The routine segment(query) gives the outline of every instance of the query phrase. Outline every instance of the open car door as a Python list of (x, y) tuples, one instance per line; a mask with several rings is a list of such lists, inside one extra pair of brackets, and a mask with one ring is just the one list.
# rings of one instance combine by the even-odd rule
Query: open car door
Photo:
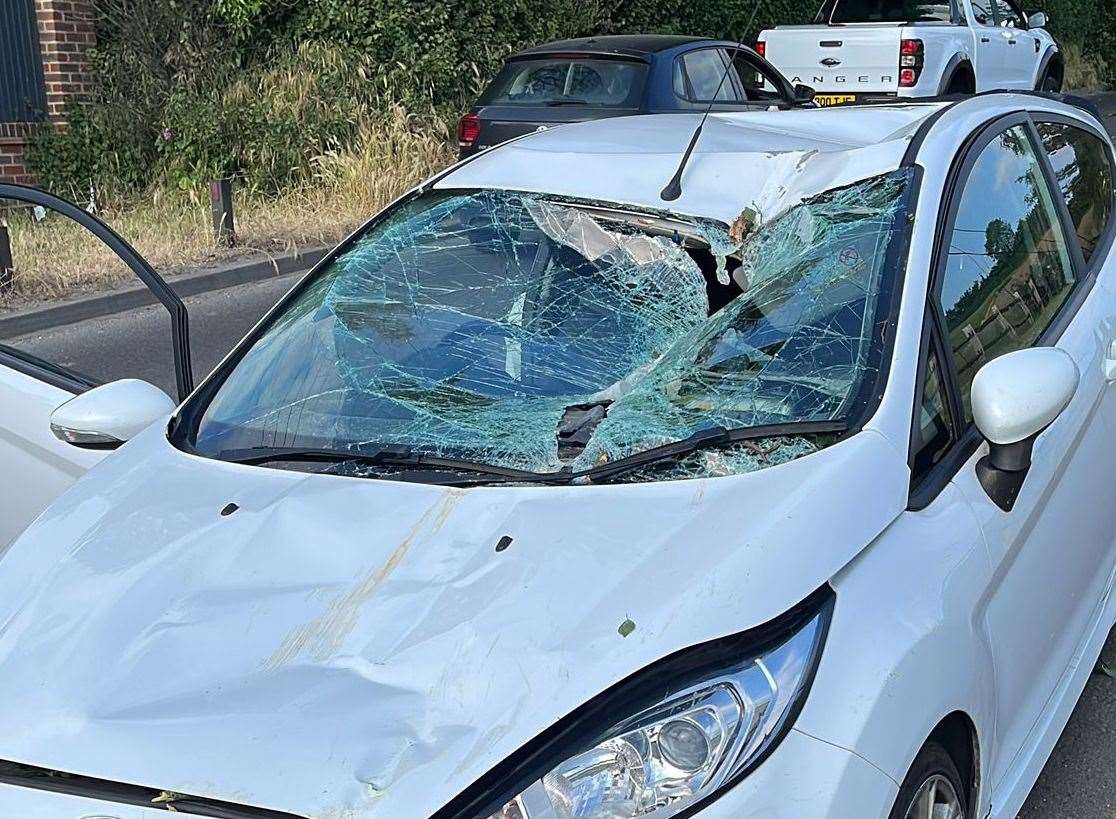
[[(81, 374), (68, 364), (70, 356), (58, 356), (63, 361), (53, 361), (36, 354), (23, 338), (6, 337), (0, 332), (0, 555), (40, 512), (81, 475), (109, 453), (106, 443), (80, 446), (60, 440), (51, 430), (51, 414), (70, 399), (98, 385), (99, 379)], [(106, 247), (149, 288), (155, 299), (169, 311), (177, 402), (182, 400), (193, 388), (188, 335), (188, 318), (184, 304), (169, 286), (129, 244), (96, 217), (66, 201), (34, 188), (0, 183), (0, 206), (21, 205), (40, 206), (52, 212), (51, 219), (64, 218), (76, 223)]]

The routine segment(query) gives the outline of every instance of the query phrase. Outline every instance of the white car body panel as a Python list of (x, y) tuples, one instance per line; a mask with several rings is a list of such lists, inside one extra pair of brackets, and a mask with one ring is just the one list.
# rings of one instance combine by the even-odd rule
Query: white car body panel
[(104, 451), (78, 449), (57, 439), (43, 421), (59, 406), (73, 397), (72, 393), (14, 369), (0, 365), (0, 477), (0, 553), (56, 497), (88, 469), (104, 457)]
[[(749, 206), (768, 219), (810, 196), (832, 187), (850, 184), (897, 168), (920, 122), (933, 113), (937, 105), (911, 106), (880, 107), (876, 128), (866, 132), (858, 110), (831, 110), (832, 117), (820, 118), (811, 110), (749, 112), (745, 114), (710, 114), (703, 129), (702, 137), (684, 176), (681, 196), (670, 208), (677, 213), (715, 219), (730, 224)], [(621, 128), (610, 118), (577, 124), (576, 129), (563, 126), (509, 142), (460, 164), (436, 183), (438, 188), (509, 188), (663, 210), (661, 191), (671, 178), (701, 116), (697, 114), (625, 117)], [(762, 164), (764, 173), (741, 173), (741, 168)]]
[[(800, 83), (826, 94), (895, 95), (900, 98), (934, 97), (948, 90), (953, 73), (961, 62), (972, 67), (977, 92), (992, 90), (1030, 90), (1036, 88), (1047, 58), (1059, 50), (1053, 38), (1045, 29), (1020, 29), (978, 23), (968, 0), (959, 0), (967, 24), (929, 23), (906, 25), (895, 23), (852, 23), (833, 26), (821, 25), (780, 26), (762, 32), (758, 37), (766, 46), (765, 56), (793, 83)], [(915, 86), (899, 87), (899, 44), (902, 39), (920, 39), (924, 44), (924, 64)], [(837, 60), (838, 64), (826, 65), (822, 60)]]
[[(868, 432), (792, 463), (733, 478), (587, 488), (455, 489), (280, 471), (215, 462), (178, 452), (152, 427), (78, 482), (4, 557), (0, 583), (0, 700), (20, 707), (0, 710), (0, 758), (323, 817), (330, 811), (372, 809), (375, 816), (424, 816), (561, 716), (627, 674), (681, 647), (745, 630), (781, 614), (787, 599), (804, 599), (899, 515), (905, 503), (905, 457), (880, 435)], [(846, 513), (868, 494), (877, 499), (869, 514)], [(515, 541), (501, 554), (493, 546), (506, 533)], [(626, 639), (617, 629), (628, 618), (637, 626)], [(242, 508), (227, 518), (217, 514), (230, 501)], [(819, 525), (827, 532), (825, 545), (813, 543)], [(106, 668), (106, 654), (123, 660)]]
[[(929, 507), (907, 511), (907, 454), (931, 257), (945, 182), (960, 143), (982, 124), (1015, 110), (1049, 111), (1093, 122), (1086, 114), (1044, 99), (1006, 94), (962, 101), (933, 122), (917, 151), (922, 174), (887, 386), (863, 432), (811, 456), (750, 474), (726, 478), (602, 487), (454, 489), (246, 467), (189, 456), (168, 445), (160, 423), (109, 457), (61, 498), (5, 553), (0, 528), (0, 701), (19, 706), (0, 709), (0, 758), (330, 819), (421, 819), (586, 699), (673, 651), (769, 621), (827, 582), (836, 590), (836, 608), (820, 667), (794, 729), (753, 773), (698, 814), (704, 819), (883, 819), (925, 737), (942, 718), (959, 711), (975, 726), (982, 779), (977, 816), (1013, 819), (1070, 714), (1115, 617), (1116, 505), (1105, 495), (1114, 478), (1104, 459), (1116, 441), (1103, 361), (1116, 328), (1113, 260), (1059, 342), (1082, 371), (1082, 385), (1069, 408), (1038, 441), (1032, 476), (1011, 515), (993, 506), (971, 474), (982, 447)], [(924, 104), (864, 109), (713, 115), (685, 176), (678, 212), (728, 221), (759, 202), (765, 219), (818, 191), (890, 170), (900, 163), (919, 125), (943, 106)], [(433, 182), (442, 188), (507, 187), (655, 208), (697, 118), (683, 115), (585, 123), (533, 135), (479, 155)], [(11, 447), (12, 430), (72, 461), (14, 512), (59, 491), (103, 454), (70, 448), (52, 438), (45, 418), (68, 394), (35, 388), (0, 366), (0, 389), (21, 397), (18, 426), (0, 417), (0, 446)], [(165, 812), (0, 785), (0, 814), (25, 817), (94, 816), (145, 819)], [(1022, 633), (1017, 623), (1042, 617), (1062, 622)], [(1051, 519), (1034, 519), (1038, 503), (1050, 504)], [(493, 545), (505, 533), (515, 540), (502, 554)], [(617, 627), (630, 618), (636, 630), (622, 638)], [(241, 506), (231, 517), (218, 514), (229, 501)]]

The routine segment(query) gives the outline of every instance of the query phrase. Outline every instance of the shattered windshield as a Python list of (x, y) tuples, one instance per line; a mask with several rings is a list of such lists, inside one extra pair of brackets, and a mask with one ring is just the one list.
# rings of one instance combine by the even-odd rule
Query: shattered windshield
[[(365, 452), (387, 445), (533, 473), (580, 472), (711, 430), (843, 419), (874, 372), (870, 354), (890, 244), (901, 229), (908, 174), (896, 172), (815, 197), (767, 221), (750, 208), (731, 226), (501, 190), (427, 192), (409, 200), (357, 237), (295, 295), (234, 366), (199, 417), (191, 441), (196, 452), (213, 457), (267, 446)], [(681, 473), (648, 470), (644, 480), (734, 473), (814, 451), (810, 440), (792, 437), (723, 451), (714, 460), (693, 456), (678, 463)]]

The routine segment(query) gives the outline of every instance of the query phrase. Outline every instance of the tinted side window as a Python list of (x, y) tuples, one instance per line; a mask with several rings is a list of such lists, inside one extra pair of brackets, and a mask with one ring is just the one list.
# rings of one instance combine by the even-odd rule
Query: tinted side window
[(1108, 149), (1101, 140), (1085, 130), (1058, 123), (1038, 123), (1037, 128), (1056, 175), (1061, 192), (1066, 201), (1084, 257), (1088, 260), (1106, 231), (1112, 213), (1114, 197), (1113, 170)]
[(770, 75), (761, 67), (753, 62), (743, 53), (737, 53), (733, 59), (733, 67), (741, 86), (749, 101), (765, 101), (781, 99), (777, 90), (776, 78)]
[(997, 23), (1002, 26), (1025, 29), (1026, 25), (1022, 15), (1013, 5), (1005, 0), (990, 0), (996, 6)]
[(996, 356), (1033, 345), (1072, 290), (1074, 281), (1070, 250), (1060, 224), (1055, 203), (1025, 129), (1017, 126), (1002, 133), (982, 150), (964, 186), (950, 242), (940, 296), (962, 395), (966, 422), (971, 421), (969, 389), (978, 368)]
[(977, 23), (989, 26), (994, 25), (994, 18), (992, 8), (992, 0), (973, 0), (972, 5), (974, 17)]
[(731, 82), (727, 77), (721, 82), (726, 66), (720, 49), (708, 48), (683, 55), (682, 60), (693, 94), (693, 101), (706, 102), (712, 100), (727, 102), (737, 102), (735, 91)]

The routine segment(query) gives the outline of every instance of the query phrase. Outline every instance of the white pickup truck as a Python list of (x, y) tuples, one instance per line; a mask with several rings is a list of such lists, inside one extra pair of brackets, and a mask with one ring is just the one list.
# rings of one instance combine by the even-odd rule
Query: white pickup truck
[(1060, 91), (1064, 72), (1061, 53), (1054, 39), (1044, 28), (1048, 18), (1043, 12), (1025, 16), (1014, 0), (826, 0), (812, 25), (780, 26), (762, 33), (756, 49), (794, 83), (814, 87), (819, 105), (833, 105), (900, 97), (926, 97), (1000, 89)]

